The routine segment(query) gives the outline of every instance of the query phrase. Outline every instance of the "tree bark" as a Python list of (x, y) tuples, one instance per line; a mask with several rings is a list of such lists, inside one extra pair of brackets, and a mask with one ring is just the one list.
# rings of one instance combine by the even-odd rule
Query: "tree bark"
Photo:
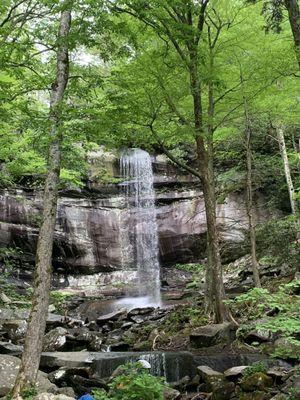
[(288, 12), (289, 20), (294, 40), (294, 41), (296, 56), (298, 63), (300, 69), (300, 8), (297, 0), (285, 0), (284, 2)]
[(197, 49), (193, 49), (190, 53), (190, 85), (194, 108), (194, 120), (195, 138), (197, 153), (197, 157), (203, 189), (207, 226), (207, 241), (208, 269), (206, 273), (206, 309), (213, 314), (215, 322), (220, 323), (226, 320), (231, 320), (228, 308), (224, 303), (225, 297), (225, 292), (223, 282), (218, 232), (216, 218), (216, 201), (214, 175), (212, 137), (210, 137), (206, 148), (204, 140), (204, 135), (202, 119), (203, 110), (202, 109), (201, 86), (199, 79)]
[(247, 175), (246, 179), (247, 195), (247, 210), (249, 230), (251, 251), (251, 261), (253, 277), (254, 283), (256, 287), (261, 287), (261, 283), (259, 273), (259, 265), (257, 260), (256, 249), (256, 241), (255, 224), (253, 212), (253, 195), (252, 172), (252, 156), (251, 141), (252, 133), (250, 123), (247, 117), (246, 124), (246, 155)]
[(295, 193), (293, 182), (291, 176), (290, 168), (288, 159), (286, 147), (284, 135), (282, 127), (277, 127), (276, 132), (277, 130), (277, 134), (280, 151), (282, 158), (283, 162), (286, 181), (288, 189), (289, 196), (291, 209), (292, 213), (295, 214), (297, 210), (296, 202), (294, 197)]
[(39, 366), (48, 312), (50, 289), (51, 289), (52, 259), (53, 239), (56, 219), (58, 188), (59, 180), (61, 157), (60, 151), (61, 137), (59, 126), (61, 121), (61, 105), (67, 84), (69, 75), (68, 39), (71, 22), (70, 2), (65, 2), (66, 8), (61, 13), (58, 36), (57, 65), (56, 74), (56, 78), (52, 86), (49, 117), (51, 125), (51, 143), (49, 149), (49, 158), (48, 173), (46, 178), (43, 199), (44, 203), (42, 224), (39, 233), (36, 256), (36, 266), (34, 286), (34, 292), (32, 300), (32, 304), (21, 364), (12, 393), (14, 398), (21, 394), (23, 389), (35, 385)]

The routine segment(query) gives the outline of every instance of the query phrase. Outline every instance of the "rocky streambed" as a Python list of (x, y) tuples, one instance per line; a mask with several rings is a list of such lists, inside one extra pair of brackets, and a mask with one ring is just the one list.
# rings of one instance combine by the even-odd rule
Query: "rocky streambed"
[[(80, 313), (82, 305), (72, 311), (72, 317), (49, 313), (39, 376), (39, 391), (73, 396), (83, 394), (89, 389), (107, 388), (107, 384), (118, 367), (128, 362), (143, 360), (149, 363), (151, 373), (165, 378), (171, 389), (166, 395), (166, 399), (186, 398), (205, 399), (288, 399), (290, 390), (300, 384), (296, 369), (286, 361), (272, 359), (256, 351), (236, 339), (236, 330), (230, 323), (218, 324), (208, 324), (195, 328), (184, 316), (190, 305), (177, 304), (160, 309), (151, 307), (130, 309), (118, 308), (106, 314), (99, 312), (96, 318), (84, 319)], [(28, 311), (24, 310), (1, 309), (0, 314), (0, 395), (6, 395), (10, 389), (18, 366), (25, 334)], [(255, 364), (252, 373), (247, 372), (244, 377), (247, 366)], [(181, 316), (179, 321), (174, 319), (176, 315)], [(251, 332), (258, 338), (260, 333)], [(284, 397), (277, 397), (282, 392)]]

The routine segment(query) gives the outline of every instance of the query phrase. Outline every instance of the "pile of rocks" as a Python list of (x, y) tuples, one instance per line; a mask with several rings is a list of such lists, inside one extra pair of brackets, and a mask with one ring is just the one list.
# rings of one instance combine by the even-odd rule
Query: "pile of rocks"
[[(130, 311), (123, 309), (101, 316), (93, 321), (85, 321), (53, 314), (49, 314), (47, 322), (47, 332), (44, 339), (44, 351), (79, 351), (83, 350), (96, 351), (106, 351), (151, 350), (152, 343), (149, 340), (150, 333), (155, 330), (158, 326), (164, 322), (169, 310), (163, 309), (156, 309), (152, 307), (146, 308), (137, 308)], [(26, 333), (28, 312), (7, 312), (0, 316), (0, 353), (12, 354), (17, 355), (22, 351), (22, 346)]]

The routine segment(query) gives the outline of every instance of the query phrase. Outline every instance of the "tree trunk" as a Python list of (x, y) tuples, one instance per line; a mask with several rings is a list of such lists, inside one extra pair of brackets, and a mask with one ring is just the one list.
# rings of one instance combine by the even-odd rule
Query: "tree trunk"
[(210, 138), (207, 150), (204, 141), (204, 136), (202, 120), (202, 110), (201, 87), (198, 74), (197, 52), (195, 48), (190, 54), (190, 81), (191, 93), (193, 98), (194, 112), (194, 121), (195, 137), (198, 163), (203, 187), (207, 227), (207, 243), (208, 265), (206, 275), (206, 307), (214, 316), (215, 322), (219, 323), (230, 319), (230, 314), (228, 309), (224, 302), (225, 296), (225, 292), (223, 284), (222, 271), (216, 216), (216, 204), (214, 175), (212, 147), (212, 138)]
[(21, 364), (12, 393), (15, 399), (21, 393), (23, 389), (29, 386), (35, 385), (39, 366), (48, 312), (49, 298), (51, 286), (52, 258), (53, 241), (56, 218), (58, 189), (61, 157), (60, 152), (61, 137), (59, 129), (61, 110), (61, 104), (68, 80), (69, 72), (68, 43), (67, 43), (71, 22), (71, 12), (69, 8), (61, 12), (58, 36), (57, 65), (56, 78), (52, 86), (49, 117), (51, 124), (51, 143), (49, 149), (49, 161), (48, 172), (45, 183), (43, 202), (44, 202), (42, 226), (39, 233), (36, 256), (36, 268), (32, 304)]
[(296, 203), (294, 198), (295, 192), (291, 176), (289, 164), (286, 147), (284, 135), (282, 127), (279, 127), (275, 130), (277, 130), (277, 134), (279, 145), (280, 150), (283, 161), (284, 167), (285, 176), (290, 200), (291, 210), (293, 214), (295, 214), (297, 210)]
[(297, 0), (285, 0), (285, 5), (287, 9), (291, 28), (294, 40), (295, 48), (296, 55), (299, 67), (300, 69), (300, 10), (299, 5)]
[(251, 129), (248, 118), (247, 117), (246, 124), (246, 155), (247, 175), (246, 179), (247, 195), (247, 210), (249, 230), (251, 251), (251, 261), (253, 276), (254, 283), (256, 287), (261, 287), (259, 272), (259, 265), (257, 260), (256, 249), (256, 239), (255, 226), (253, 212), (253, 200), (252, 177), (252, 159), (251, 138), (252, 134)]

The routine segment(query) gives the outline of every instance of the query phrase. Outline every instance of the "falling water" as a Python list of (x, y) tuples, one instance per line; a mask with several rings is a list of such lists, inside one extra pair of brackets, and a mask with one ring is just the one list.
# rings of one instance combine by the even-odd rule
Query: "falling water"
[(122, 186), (125, 194), (126, 204), (130, 212), (134, 222), (134, 232), (131, 232), (130, 239), (133, 251), (134, 264), (136, 265), (137, 271), (139, 290), (140, 296), (146, 296), (148, 305), (160, 305), (160, 269), (158, 255), (158, 237), (156, 220), (155, 195), (153, 185), (153, 178), (152, 165), (150, 156), (147, 152), (140, 149), (130, 149), (123, 153), (120, 161), (121, 167), (121, 172), (124, 179)]

